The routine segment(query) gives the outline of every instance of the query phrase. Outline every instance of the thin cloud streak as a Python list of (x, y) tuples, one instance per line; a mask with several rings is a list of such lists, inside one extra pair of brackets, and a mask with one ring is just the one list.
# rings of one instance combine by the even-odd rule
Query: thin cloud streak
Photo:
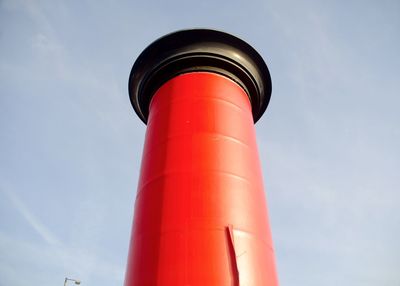
[[(28, 241), (7, 235), (0, 232), (0, 253), (4, 253), (4, 260), (0, 259), (0, 267), (2, 275), (2, 280), (5, 284), (16, 285), (26, 285), (31, 281), (37, 281), (37, 284), (49, 285), (66, 276), (71, 276), (76, 277), (85, 282), (85, 284), (91, 281), (117, 281), (122, 283), (124, 268), (110, 261), (84, 249), (71, 247), (62, 245), (56, 246), (48, 244), (44, 245), (40, 243), (32, 241)], [(22, 269), (29, 269), (31, 272), (30, 277), (18, 275), (18, 271)], [(41, 263), (36, 263), (39, 256)]]
[(36, 231), (44, 241), (51, 245), (56, 246), (61, 244), (59, 239), (34, 215), (20, 198), (13, 192), (6, 191), (3, 187), (0, 190), (5, 194), (12, 203), (16, 210), (26, 221), (32, 229)]

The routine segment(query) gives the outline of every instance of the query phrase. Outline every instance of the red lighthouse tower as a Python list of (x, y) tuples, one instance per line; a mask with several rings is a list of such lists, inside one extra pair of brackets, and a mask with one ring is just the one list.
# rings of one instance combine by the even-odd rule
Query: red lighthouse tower
[(181, 31), (160, 38), (144, 50), (133, 66), (129, 81), (129, 93), (134, 110), (147, 127), (140, 177), (136, 199), (131, 241), (125, 280), (125, 286), (144, 286), (149, 285), (172, 286), (239, 285), (272, 286), (278, 285), (275, 267), (274, 255), (255, 134), (254, 124), (262, 115), (267, 107), (271, 92), (271, 80), (267, 66), (259, 54), (245, 42), (231, 35), (218, 31), (198, 29)]

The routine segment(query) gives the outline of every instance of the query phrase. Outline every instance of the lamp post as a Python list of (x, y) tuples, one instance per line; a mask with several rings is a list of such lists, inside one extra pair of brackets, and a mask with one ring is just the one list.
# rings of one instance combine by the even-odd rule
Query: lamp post
[(76, 285), (80, 285), (81, 283), (81, 281), (79, 280), (71, 279), (66, 277), (64, 282), (64, 286), (66, 286), (68, 280), (69, 281), (73, 281)]

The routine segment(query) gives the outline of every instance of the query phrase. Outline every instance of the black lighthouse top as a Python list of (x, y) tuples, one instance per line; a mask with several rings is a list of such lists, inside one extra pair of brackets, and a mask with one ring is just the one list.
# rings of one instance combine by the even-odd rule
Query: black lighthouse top
[(202, 71), (212, 72), (224, 75), (238, 83), (246, 92), (250, 98), (254, 122), (258, 121), (266, 109), (271, 95), (271, 79), (267, 66), (262, 58), (255, 49), (239, 38), (223, 32), (205, 29), (193, 29), (180, 31), (169, 34), (157, 40), (148, 46), (139, 56), (132, 68), (129, 79), (129, 91), (130, 99), (135, 111), (142, 121), (147, 123), (150, 102), (153, 95), (162, 84), (180, 74), (191, 72)]

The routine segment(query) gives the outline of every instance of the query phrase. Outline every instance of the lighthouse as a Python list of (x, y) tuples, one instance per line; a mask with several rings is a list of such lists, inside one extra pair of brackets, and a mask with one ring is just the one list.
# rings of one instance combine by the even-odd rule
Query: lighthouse
[(194, 29), (175, 32), (155, 41), (142, 52), (134, 63), (129, 79), (129, 94), (132, 105), (137, 115), (147, 126), (139, 180), (134, 210), (134, 215), (125, 281), (125, 286), (178, 286), (233, 285), (278, 286), (273, 246), (254, 126), (266, 110), (271, 96), (271, 80), (267, 65), (255, 49), (241, 39), (223, 32), (204, 29)]

